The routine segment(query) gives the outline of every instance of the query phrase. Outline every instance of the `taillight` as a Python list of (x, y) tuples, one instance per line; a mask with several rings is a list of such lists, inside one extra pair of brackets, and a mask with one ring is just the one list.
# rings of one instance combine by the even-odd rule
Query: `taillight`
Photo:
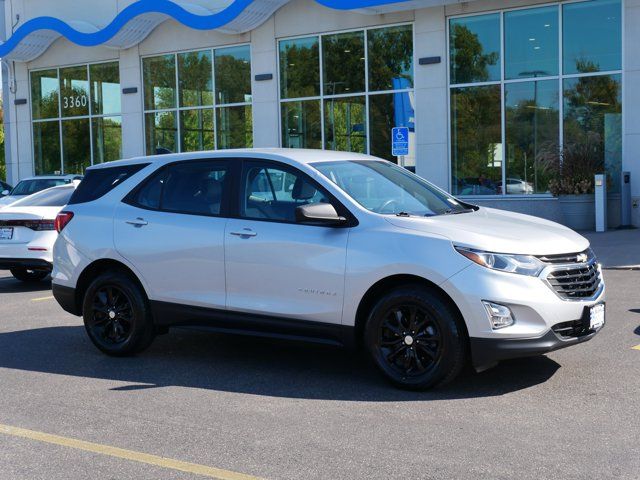
[(4, 220), (0, 222), (0, 227), (22, 227), (37, 231), (55, 230), (54, 220)]
[(54, 223), (55, 229), (59, 234), (63, 230), (72, 219), (74, 215), (73, 212), (64, 211), (57, 214), (55, 221)]

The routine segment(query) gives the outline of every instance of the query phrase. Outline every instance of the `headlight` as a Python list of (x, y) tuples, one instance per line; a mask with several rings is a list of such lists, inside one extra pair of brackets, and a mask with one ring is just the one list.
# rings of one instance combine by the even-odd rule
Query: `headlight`
[(503, 254), (482, 251), (461, 247), (455, 247), (456, 251), (463, 255), (475, 263), (484, 267), (505, 272), (531, 276), (538, 276), (546, 266), (534, 256), (525, 255)]

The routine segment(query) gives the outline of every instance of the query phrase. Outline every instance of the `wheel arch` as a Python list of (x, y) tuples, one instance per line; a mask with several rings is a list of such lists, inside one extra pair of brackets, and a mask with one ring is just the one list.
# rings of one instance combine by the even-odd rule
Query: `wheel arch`
[(83, 270), (78, 279), (75, 291), (75, 304), (77, 311), (82, 312), (82, 308), (84, 296), (89, 286), (94, 279), (101, 274), (108, 271), (119, 271), (130, 277), (140, 288), (146, 297), (148, 298), (146, 290), (138, 277), (131, 268), (118, 260), (110, 259), (100, 259), (91, 263)]
[(408, 274), (396, 274), (381, 279), (371, 286), (362, 298), (356, 311), (355, 328), (355, 340), (356, 344), (361, 345), (363, 339), (364, 329), (369, 313), (380, 296), (386, 292), (404, 285), (413, 284), (418, 284), (440, 296), (444, 301), (448, 303), (457, 314), (460, 325), (467, 339), (469, 338), (469, 334), (466, 323), (460, 310), (456, 304), (446, 291), (434, 283), (420, 276)]

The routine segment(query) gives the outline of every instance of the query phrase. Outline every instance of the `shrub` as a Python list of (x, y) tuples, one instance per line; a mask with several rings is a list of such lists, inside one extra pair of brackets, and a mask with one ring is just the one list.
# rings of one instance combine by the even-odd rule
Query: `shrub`
[(582, 142), (561, 146), (554, 144), (550, 144), (543, 148), (539, 154), (538, 160), (540, 165), (550, 175), (549, 190), (554, 196), (573, 194), (577, 195), (594, 193), (594, 176), (605, 171), (604, 159), (604, 143), (600, 135), (593, 133), (584, 136)]

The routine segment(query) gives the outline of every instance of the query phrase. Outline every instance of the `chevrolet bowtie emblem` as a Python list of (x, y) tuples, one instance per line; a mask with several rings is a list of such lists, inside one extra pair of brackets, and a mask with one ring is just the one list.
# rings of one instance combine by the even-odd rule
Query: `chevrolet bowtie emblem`
[(578, 263), (583, 263), (587, 262), (588, 258), (587, 254), (583, 253), (579, 254), (578, 254), (576, 259)]

